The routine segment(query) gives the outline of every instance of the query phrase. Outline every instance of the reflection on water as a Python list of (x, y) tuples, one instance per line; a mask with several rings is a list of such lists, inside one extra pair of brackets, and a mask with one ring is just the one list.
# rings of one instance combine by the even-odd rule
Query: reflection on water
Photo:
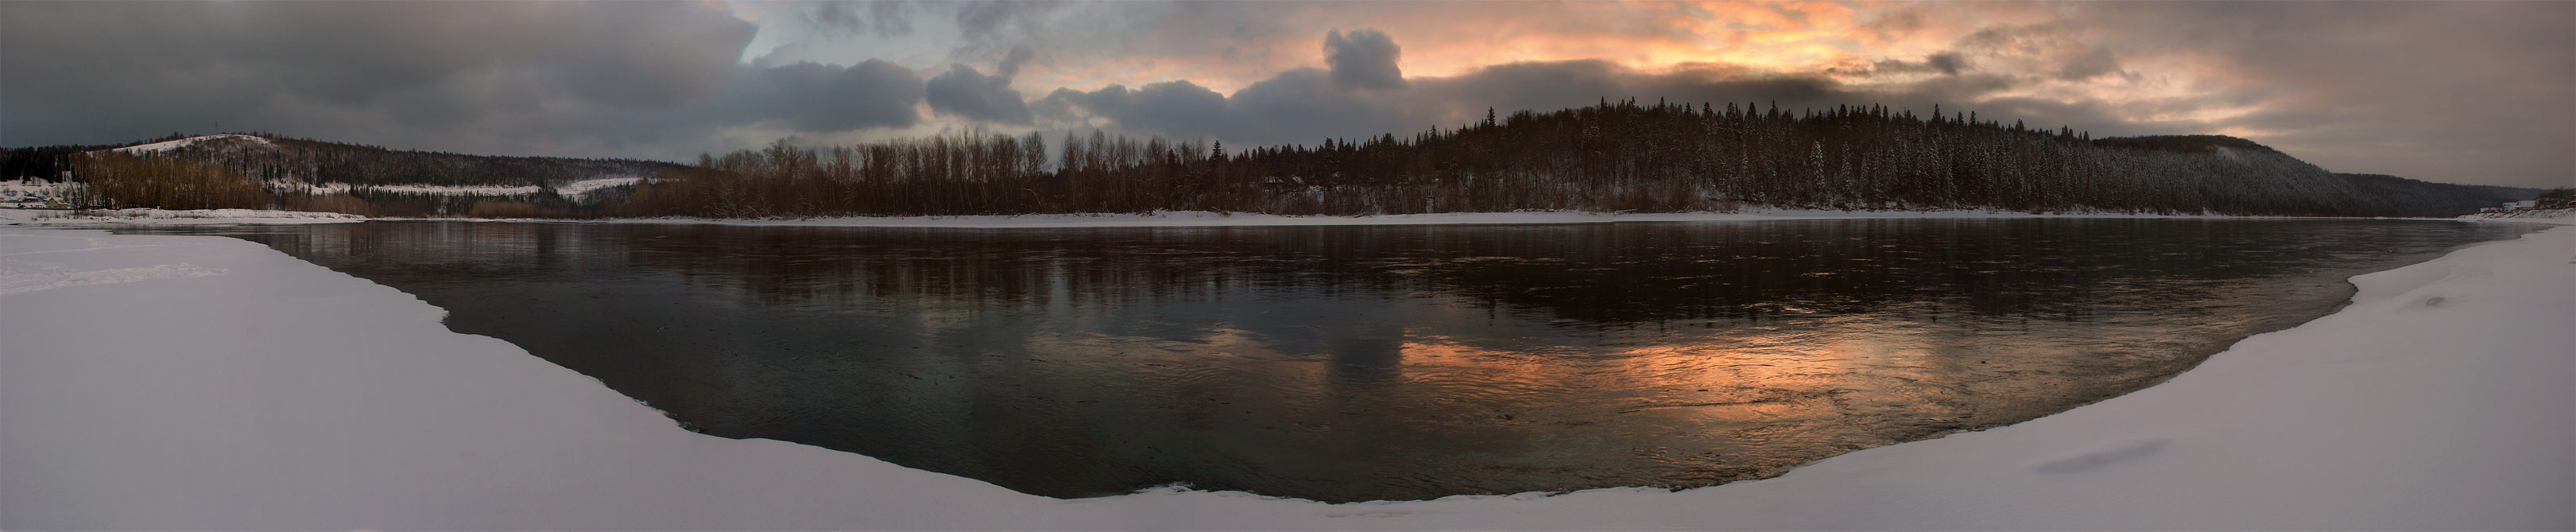
[(1058, 497), (1100, 496), (1170, 483), (1335, 501), (1643, 485), (1685, 487), (1758, 477), (1842, 452), (2029, 419), (2160, 382), (2241, 337), (2321, 315), (2350, 294), (2342, 277), (2422, 259), (2459, 244), (2518, 235), (2518, 227), (2434, 222), (2058, 220), (1874, 220), (1741, 223), (1174, 229), (961, 230), (414, 222), (215, 229), (414, 294), (451, 311), (451, 329), (502, 338), (640, 399), (707, 434), (800, 441)]

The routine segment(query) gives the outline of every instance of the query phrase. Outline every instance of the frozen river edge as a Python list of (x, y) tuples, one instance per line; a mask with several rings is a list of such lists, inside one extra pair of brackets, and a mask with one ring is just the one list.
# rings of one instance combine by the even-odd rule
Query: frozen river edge
[(1243, 494), (1164, 490), (1112, 498), (1061, 500), (1019, 494), (979, 481), (895, 466), (867, 457), (790, 443), (700, 436), (590, 379), (494, 339), (446, 331), (440, 310), (399, 291), (324, 269), (246, 241), (220, 237), (120, 236), (91, 231), (0, 228), (0, 529), (2409, 529), (2576, 529), (2576, 414), (2576, 228), (2464, 248), (2436, 260), (2352, 279), (2361, 289), (2347, 309), (2291, 329), (2250, 337), (2164, 385), (2022, 424), (1845, 454), (1771, 479), (1676, 492), (1621, 487), (1572, 493), (1332, 505)]

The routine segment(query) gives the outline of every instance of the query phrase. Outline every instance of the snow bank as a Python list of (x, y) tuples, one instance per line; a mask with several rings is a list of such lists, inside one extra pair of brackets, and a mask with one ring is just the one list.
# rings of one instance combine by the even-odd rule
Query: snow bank
[(494, 339), (445, 331), (439, 310), (398, 291), (311, 265), (249, 242), (219, 237), (141, 236), (0, 227), (0, 277), (18, 289), (0, 297), (0, 529), (26, 529), (1710, 529), (2576, 529), (2576, 419), (2566, 409), (2576, 401), (2576, 229), (2557, 229), (2465, 249), (2430, 262), (2354, 278), (2361, 290), (2347, 309), (2300, 327), (2250, 338), (2164, 385), (2023, 424), (1850, 453), (1771, 479), (1677, 492), (1636, 488), (1345, 505), (1173, 489), (1100, 499), (1056, 500), (795, 443), (700, 436), (590, 379)]
[(1737, 213), (1650, 213), (1626, 214), (1571, 211), (1533, 211), (1486, 213), (1450, 213), (1362, 216), (1293, 216), (1249, 213), (1222, 213), (1198, 211), (1162, 211), (1149, 214), (1085, 214), (743, 219), (668, 218), (607, 220), (603, 223), (706, 224), (762, 226), (1008, 228), (1091, 227), (1182, 227), (1522, 224), (1730, 221), (1875, 218), (2022, 218), (2045, 217), (2106, 218), (2216, 218), (2221, 216), (2189, 215), (2099, 214), (2034, 214), (2005, 211), (1972, 210), (1954, 211), (1865, 211), (1750, 209)]
[(187, 224), (272, 224), (339, 223), (365, 221), (367, 217), (342, 213), (243, 209), (166, 210), (158, 209), (128, 209), (76, 211), (50, 210), (0, 209), (0, 224), (17, 225), (149, 224), (162, 225)]

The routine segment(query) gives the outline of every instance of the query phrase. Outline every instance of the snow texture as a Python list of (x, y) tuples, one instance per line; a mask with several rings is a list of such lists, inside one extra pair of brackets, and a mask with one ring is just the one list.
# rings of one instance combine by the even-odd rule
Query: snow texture
[(560, 196), (577, 201), (591, 194), (612, 188), (632, 186), (643, 181), (642, 177), (610, 177), (582, 180), (569, 182), (554, 186), (553, 190)]
[(185, 138), (176, 140), (113, 149), (117, 151), (134, 155), (157, 155), (185, 148), (209, 141), (230, 140), (237, 140), (254, 143), (259, 146), (275, 147), (269, 140), (257, 136), (238, 134), (218, 134)]
[(2475, 221), (2494, 221), (2535, 223), (2559, 225), (2576, 225), (2576, 209), (2539, 209), (2508, 212), (2474, 214), (2460, 217), (2461, 219)]
[[(1057, 500), (800, 444), (701, 436), (588, 378), (492, 338), (451, 333), (439, 324), (444, 312), (406, 294), (227, 237), (110, 236), (98, 231), (0, 227), (6, 286), (47, 286), (0, 295), (0, 529), (1047, 529), (2576, 529), (2576, 382), (2576, 229), (2559, 228), (2460, 250), (2433, 261), (2353, 278), (2360, 290), (2346, 309), (2293, 329), (2251, 337), (2165, 384), (2022, 424), (1854, 452), (1768, 479), (1676, 492), (1644, 488), (1333, 505), (1252, 495), (1167, 488), (1103, 499)], [(96, 283), (56, 283), (87, 272)]]
[[(520, 196), (535, 195), (549, 188), (537, 185), (437, 185), (415, 184), (381, 184), (367, 185), (343, 183), (331, 183), (312, 185), (288, 181), (274, 181), (267, 184), (273, 190), (289, 190), (309, 194), (344, 195), (359, 191), (419, 195), (450, 196)], [(610, 177), (567, 182), (551, 187), (558, 195), (577, 201), (589, 195), (616, 187), (631, 186), (644, 180), (639, 177)]]

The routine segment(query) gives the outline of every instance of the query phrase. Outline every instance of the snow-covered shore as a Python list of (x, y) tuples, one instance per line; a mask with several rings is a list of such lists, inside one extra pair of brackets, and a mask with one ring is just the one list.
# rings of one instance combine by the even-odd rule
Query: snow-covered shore
[(339, 213), (325, 212), (236, 209), (169, 210), (157, 209), (125, 209), (80, 211), (27, 209), (0, 209), (0, 225), (181, 225), (345, 223), (367, 221), (368, 217)]
[(1934, 211), (1864, 211), (1769, 209), (1765, 208), (1733, 213), (1608, 213), (1573, 211), (1542, 211), (1341, 216), (1294, 216), (1252, 213), (1223, 213), (1199, 211), (1160, 211), (1148, 214), (1079, 214), (720, 219), (676, 217), (662, 218), (596, 220), (600, 223), (695, 224), (769, 226), (940, 228), (983, 228), (1220, 227), (1401, 225), (1571, 224), (1629, 222), (1694, 222), (1899, 218), (2027, 218), (2050, 217), (2095, 218), (2218, 218), (2226, 216), (2126, 214), (2035, 214), (2019, 212), (1980, 210)]
[(2561, 225), (2576, 225), (2576, 209), (2541, 209), (2499, 213), (2481, 213), (2461, 217), (2461, 219), (2473, 221), (2515, 222)]
[(26, 529), (2050, 529), (2576, 529), (2576, 425), (2576, 261), (2576, 229), (2561, 228), (2460, 250), (2434, 261), (2353, 278), (2361, 290), (2347, 309), (2293, 329), (2255, 336), (2165, 384), (2028, 423), (1849, 453), (1770, 479), (1677, 492), (1630, 488), (1571, 493), (1332, 505), (1243, 494), (1166, 490), (1101, 499), (1055, 500), (807, 445), (699, 436), (589, 378), (538, 359), (503, 341), (446, 331), (440, 310), (407, 295), (236, 239), (0, 227), (0, 529)]
[(372, 219), (436, 221), (719, 225), (750, 226), (932, 228), (1008, 229), (1013, 228), (1206, 227), (1565, 224), (1633, 222), (1709, 222), (1786, 220), (1937, 218), (1983, 218), (2288, 219), (2284, 217), (2094, 213), (2031, 214), (2022, 212), (1981, 210), (1929, 211), (1875, 211), (1752, 209), (1734, 213), (1605, 213), (1574, 211), (1543, 211), (1352, 216), (1301, 216), (1193, 211), (1166, 211), (1147, 214), (1077, 214), (719, 219), (685, 217), (585, 219), (516, 218), (373, 218), (339, 213), (234, 209), (179, 211), (136, 209), (86, 212), (83, 216), (71, 216), (69, 211), (0, 210), (0, 225), (197, 224), (279, 224), (353, 222)]

